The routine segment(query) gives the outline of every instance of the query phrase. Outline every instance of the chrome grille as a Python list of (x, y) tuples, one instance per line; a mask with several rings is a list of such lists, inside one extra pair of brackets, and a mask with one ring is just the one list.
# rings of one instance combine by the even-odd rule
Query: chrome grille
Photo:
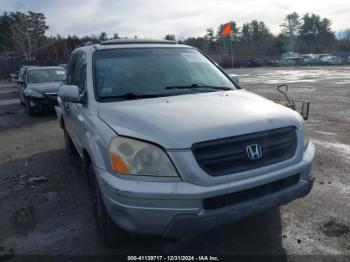
[[(280, 162), (291, 158), (295, 153), (297, 145), (296, 128), (294, 127), (286, 127), (277, 129), (233, 137), (204, 142), (194, 144), (192, 147), (192, 151), (200, 167), (210, 175), (213, 176), (221, 176), (258, 168)], [(247, 152), (247, 147), (251, 145), (258, 145), (261, 147), (262, 155), (260, 159), (249, 159)]]

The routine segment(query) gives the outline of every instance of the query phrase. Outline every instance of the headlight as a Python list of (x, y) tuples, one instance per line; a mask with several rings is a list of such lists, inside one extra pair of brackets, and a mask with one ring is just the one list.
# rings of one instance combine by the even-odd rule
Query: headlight
[(111, 140), (109, 151), (109, 156), (112, 169), (118, 173), (122, 174), (146, 176), (162, 176), (173, 177), (178, 175), (172, 163), (166, 153), (161, 148), (150, 143), (128, 138), (120, 137), (116, 137)]
[(30, 89), (29, 91), (28, 89), (28, 95), (33, 97), (37, 97), (41, 98), (44, 97), (43, 93), (39, 92), (35, 90)]
[(309, 141), (309, 135), (306, 127), (305, 124), (303, 129), (304, 143), (304, 148), (305, 150), (308, 145)]

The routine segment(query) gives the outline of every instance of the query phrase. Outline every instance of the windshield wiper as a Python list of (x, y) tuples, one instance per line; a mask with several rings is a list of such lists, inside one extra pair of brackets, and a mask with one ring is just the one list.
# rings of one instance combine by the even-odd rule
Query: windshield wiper
[(168, 90), (173, 89), (198, 89), (207, 88), (217, 90), (233, 90), (232, 88), (226, 87), (213, 86), (207, 85), (197, 84), (194, 84), (190, 85), (186, 85), (180, 86), (182, 85), (176, 86), (168, 86), (164, 88)]
[(131, 93), (127, 93), (125, 94), (113, 96), (109, 96), (101, 97), (101, 99), (117, 99), (119, 98), (131, 100), (134, 99), (151, 98), (161, 97), (165, 96), (169, 96), (166, 94), (147, 94)]

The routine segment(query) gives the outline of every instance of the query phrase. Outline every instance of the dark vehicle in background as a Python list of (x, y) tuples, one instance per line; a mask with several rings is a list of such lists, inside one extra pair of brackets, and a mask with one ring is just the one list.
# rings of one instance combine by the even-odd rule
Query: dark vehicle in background
[(271, 59), (266, 59), (264, 62), (264, 66), (276, 67), (280, 67), (281, 66), (281, 62), (277, 60)]
[(64, 68), (53, 66), (49, 66), (47, 67), (28, 67), (24, 69), (17, 82), (18, 89), (20, 101), (25, 107), (28, 114), (31, 115), (38, 111), (41, 111), (53, 108), (53, 106), (57, 104), (57, 97), (58, 89), (65, 79), (66, 75)]
[(58, 66), (62, 68), (66, 71), (67, 71), (67, 64), (59, 64)]
[(17, 86), (18, 88), (21, 83), (22, 81), (23, 83), (23, 77), (25, 74), (27, 69), (32, 67), (36, 67), (34, 66), (29, 66), (25, 65), (21, 67), (17, 75)]
[(284, 66), (291, 66), (304, 65), (305, 63), (305, 58), (301, 57), (288, 57), (284, 58), (281, 62), (281, 65)]
[(241, 64), (241, 66), (246, 67), (262, 67), (264, 65), (262, 60), (256, 59), (250, 59), (243, 61)]
[(350, 64), (350, 55), (346, 60), (345, 64), (346, 62), (346, 64)]

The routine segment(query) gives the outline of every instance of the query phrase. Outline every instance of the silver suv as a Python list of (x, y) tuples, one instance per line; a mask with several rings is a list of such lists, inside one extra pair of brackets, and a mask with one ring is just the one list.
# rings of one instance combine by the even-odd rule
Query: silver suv
[(211, 60), (195, 48), (166, 41), (114, 40), (95, 45), (85, 45), (72, 53), (69, 63), (66, 84), (60, 87), (58, 100), (60, 105), (56, 110), (64, 135), (67, 151), (71, 154), (77, 152), (84, 162), (88, 182), (92, 192), (98, 231), (105, 244), (110, 245), (126, 236), (128, 232), (180, 238), (232, 222), (275, 206), (284, 204), (308, 194), (313, 184), (313, 166), (316, 147), (304, 137), (304, 121), (298, 113), (240, 88), (235, 78), (231, 78)]

